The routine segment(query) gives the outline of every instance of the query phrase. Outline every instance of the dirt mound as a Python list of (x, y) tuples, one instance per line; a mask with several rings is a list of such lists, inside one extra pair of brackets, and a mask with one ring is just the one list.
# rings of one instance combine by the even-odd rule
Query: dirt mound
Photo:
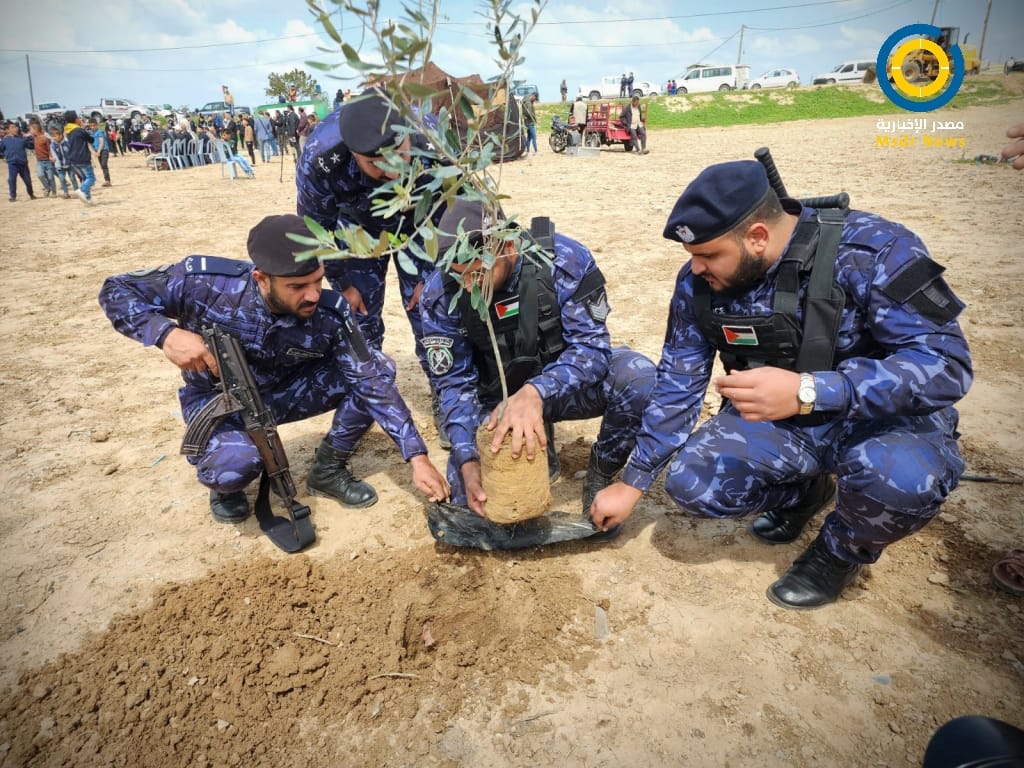
[(25, 675), (3, 696), (0, 741), (8, 747), (2, 765), (93, 766), (138, 765), (140, 753), (146, 765), (238, 765), (247, 754), (288, 764), (299, 754), (319, 765), (341, 764), (358, 755), (360, 765), (382, 764), (377, 749), (394, 742), (427, 748), (422, 733), (441, 739), (453, 717), (473, 698), (485, 708), (504, 693), (505, 670), (515, 667), (515, 681), (534, 685), (546, 665), (570, 660), (585, 664), (587, 639), (582, 620), (594, 608), (581, 597), (578, 580), (554, 559), (539, 563), (492, 555), (455, 554), (441, 561), (432, 545), (398, 553), (383, 552), (321, 564), (303, 557), (234, 564), (193, 583), (166, 587), (158, 592), (149, 611), (115, 619), (108, 632), (91, 637), (83, 649)]

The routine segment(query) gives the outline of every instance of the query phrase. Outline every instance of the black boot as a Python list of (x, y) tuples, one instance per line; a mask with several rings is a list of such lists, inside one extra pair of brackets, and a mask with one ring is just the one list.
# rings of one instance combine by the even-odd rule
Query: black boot
[(788, 571), (767, 589), (767, 597), (771, 602), (784, 608), (801, 609), (813, 609), (834, 602), (845, 587), (853, 581), (861, 569), (861, 565), (843, 560), (830, 553), (820, 534), (815, 540), (794, 562)]
[(433, 420), (438, 436), (438, 441), (441, 448), (445, 450), (450, 450), (452, 446), (450, 438), (444, 426), (439, 397), (438, 393), (432, 390), (432, 399), (431, 404)]
[(545, 422), (545, 431), (547, 443), (547, 460), (549, 472), (549, 482), (554, 483), (560, 476), (561, 466), (554, 440), (554, 429), (553, 424), (549, 422)]
[(240, 523), (247, 519), (250, 513), (249, 505), (244, 492), (240, 491), (231, 493), (220, 493), (211, 489), (209, 495), (211, 512), (214, 520), (221, 523), (231, 524)]
[(307, 478), (307, 488), (310, 493), (331, 498), (346, 506), (358, 508), (369, 507), (378, 501), (377, 492), (368, 483), (356, 479), (347, 463), (353, 452), (334, 449), (324, 440), (316, 451), (314, 462)]
[(582, 513), (588, 520), (590, 508), (597, 494), (612, 483), (621, 466), (602, 461), (597, 458), (595, 449), (592, 447), (583, 486), (583, 502)]
[(791, 543), (797, 539), (810, 519), (825, 506), (830, 503), (835, 495), (836, 486), (830, 474), (825, 474), (817, 477), (807, 483), (807, 487), (798, 503), (793, 506), (763, 513), (749, 527), (750, 533), (756, 538), (768, 544), (780, 544)]

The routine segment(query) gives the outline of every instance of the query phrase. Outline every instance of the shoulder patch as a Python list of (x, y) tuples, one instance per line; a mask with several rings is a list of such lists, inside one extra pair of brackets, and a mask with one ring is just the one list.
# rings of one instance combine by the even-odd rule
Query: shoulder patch
[(167, 272), (170, 268), (171, 264), (166, 264), (153, 268), (144, 268), (126, 273), (133, 277), (144, 277), (162, 274)]
[(607, 299), (606, 292), (603, 287), (598, 290), (588, 295), (584, 302), (589, 314), (594, 321), (600, 323), (604, 323), (610, 313), (611, 309)]
[(183, 262), (186, 274), (214, 274), (234, 276), (239, 276), (250, 270), (252, 266), (251, 262), (212, 256), (194, 255), (185, 258)]
[(423, 337), (422, 342), (431, 374), (438, 376), (448, 373), (453, 366), (454, 360), (452, 351), (453, 339), (443, 336), (436, 335)]

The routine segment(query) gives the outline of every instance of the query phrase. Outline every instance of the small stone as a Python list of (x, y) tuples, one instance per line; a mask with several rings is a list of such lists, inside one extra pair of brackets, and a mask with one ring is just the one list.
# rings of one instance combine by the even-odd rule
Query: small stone
[(1012, 662), (1018, 661), (1017, 657), (1009, 650), (1004, 650), (1001, 655), (1002, 659)]
[(195, 685), (199, 682), (200, 678), (196, 676), (193, 676), (189, 679), (187, 684), (191, 687)]
[(902, 729), (899, 724), (894, 721), (890, 721), (888, 724), (889, 729), (895, 734), (902, 734)]
[(219, 732), (223, 732), (227, 730), (232, 724), (222, 719), (218, 719), (216, 723), (216, 727)]
[(110, 436), (110, 432), (103, 430), (95, 430), (90, 433), (90, 438), (92, 442), (100, 443), (108, 441)]
[(610, 634), (610, 629), (608, 623), (607, 615), (604, 609), (599, 606), (595, 606), (594, 612), (595, 616), (594, 623), (594, 636), (596, 640), (604, 640), (608, 638)]
[(949, 586), (949, 577), (945, 574), (937, 572), (933, 572), (927, 577), (927, 581), (932, 584), (944, 586)]
[(111, 475), (115, 473), (119, 470), (119, 464), (110, 464), (103, 468), (102, 473), (103, 475), (107, 476)]

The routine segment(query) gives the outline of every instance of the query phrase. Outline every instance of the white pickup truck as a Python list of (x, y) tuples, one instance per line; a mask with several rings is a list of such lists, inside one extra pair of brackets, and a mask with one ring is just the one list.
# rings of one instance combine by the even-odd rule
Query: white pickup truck
[(85, 118), (105, 119), (134, 119), (144, 117), (148, 114), (146, 107), (127, 99), (115, 98), (102, 98), (98, 105), (83, 106), (80, 111)]
[[(580, 85), (577, 95), (591, 100), (613, 98), (620, 98), (621, 88), (621, 75), (603, 76), (599, 83)], [(634, 79), (629, 96), (635, 95), (640, 97), (656, 95), (660, 92), (657, 84), (646, 81)]]

